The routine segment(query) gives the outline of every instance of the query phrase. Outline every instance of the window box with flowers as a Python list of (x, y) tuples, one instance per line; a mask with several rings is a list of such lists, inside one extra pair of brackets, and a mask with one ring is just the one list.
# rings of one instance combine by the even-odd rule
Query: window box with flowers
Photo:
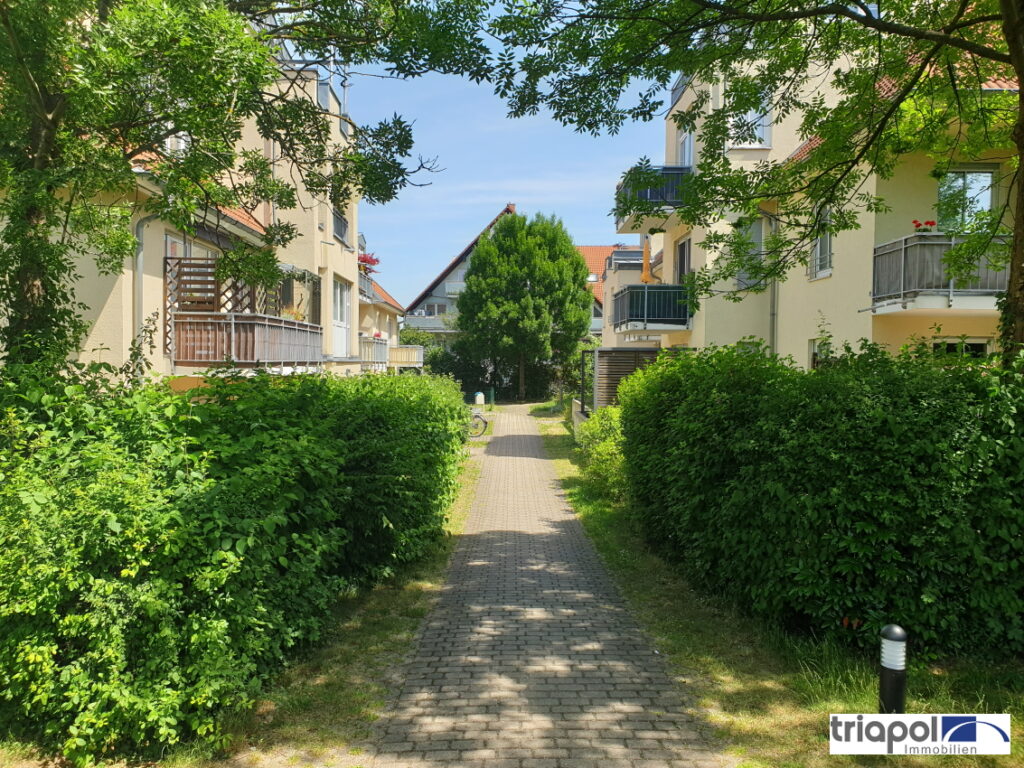
[(936, 221), (932, 220), (923, 221), (923, 222), (913, 218), (912, 223), (915, 233), (932, 232), (937, 225)]

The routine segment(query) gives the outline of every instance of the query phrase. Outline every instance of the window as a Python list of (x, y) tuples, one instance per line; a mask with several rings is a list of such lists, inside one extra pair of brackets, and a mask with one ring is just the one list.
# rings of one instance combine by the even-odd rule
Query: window
[(347, 246), (349, 243), (348, 238), (349, 224), (346, 216), (337, 210), (333, 208), (333, 230), (335, 238)]
[(328, 81), (322, 81), (317, 82), (317, 103), (320, 108), (325, 111), (329, 111), (330, 105), (330, 86)]
[(600, 305), (596, 301), (593, 303), (592, 314), (592, 318), (602, 318), (603, 316), (602, 310)]
[(940, 230), (962, 228), (975, 213), (993, 209), (993, 197), (994, 171), (988, 168), (968, 168), (954, 169), (944, 174), (939, 183), (938, 217)]
[(830, 355), (831, 349), (830, 343), (823, 339), (809, 339), (809, 368), (813, 370), (820, 367), (824, 359)]
[(966, 357), (977, 358), (985, 358), (989, 353), (989, 343), (986, 341), (946, 341), (933, 343), (933, 350), (940, 353), (953, 354), (959, 354)]
[(426, 316), (438, 316), (446, 314), (447, 306), (445, 303), (430, 303), (425, 305)]
[(769, 148), (771, 144), (771, 110), (769, 105), (765, 105), (759, 108), (751, 110), (735, 120), (733, 131), (742, 134), (742, 138), (735, 140), (732, 144), (732, 148)]
[(677, 140), (677, 165), (684, 167), (692, 167), (694, 164), (694, 138), (692, 133), (686, 132), (679, 132)]
[[(832, 274), (832, 237), (830, 232), (824, 230), (813, 242), (808, 263), (808, 274), (811, 279), (823, 278)], [(829, 221), (829, 214), (827, 210), (820, 214), (821, 223), (827, 225)]]
[(676, 267), (676, 283), (681, 284), (686, 276), (692, 271), (691, 258), (691, 240), (688, 238), (679, 242), (676, 247), (677, 252)]
[(189, 136), (183, 133), (177, 133), (164, 139), (164, 147), (166, 154), (174, 156), (181, 156), (187, 152), (191, 144), (191, 140)]
[[(764, 251), (764, 230), (766, 221), (764, 217), (758, 217), (756, 220), (749, 224), (746, 230), (746, 235), (752, 244), (750, 255), (751, 259), (762, 260)], [(736, 285), (737, 289), (742, 290), (748, 289), (758, 284), (749, 274), (746, 270), (740, 270), (736, 279)]]

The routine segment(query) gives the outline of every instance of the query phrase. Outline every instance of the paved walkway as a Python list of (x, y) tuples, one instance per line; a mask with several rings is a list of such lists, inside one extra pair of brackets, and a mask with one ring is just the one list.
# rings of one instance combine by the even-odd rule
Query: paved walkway
[(683, 708), (678, 688), (627, 611), (588, 539), (560, 495), (551, 463), (545, 458), (536, 425), (524, 406), (504, 410), (486, 449), (474, 506), (454, 557), (443, 594), (424, 625), (394, 708), (384, 724), (375, 762), (376, 768), (460, 766), (468, 768), (653, 768), (667, 766), (720, 766), (728, 763), (704, 746), (694, 717)]

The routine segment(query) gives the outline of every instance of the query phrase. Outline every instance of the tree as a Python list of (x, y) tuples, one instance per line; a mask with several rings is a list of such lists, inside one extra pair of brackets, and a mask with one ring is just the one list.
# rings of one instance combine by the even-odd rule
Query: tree
[(587, 268), (560, 219), (538, 215), (528, 222), (525, 216), (509, 215), (501, 218), (491, 231), (481, 236), (470, 258), (465, 290), (459, 295), (457, 327), (460, 333), (455, 343), (455, 353), (469, 364), (482, 366), (487, 372), (489, 384), (502, 388), (509, 386), (515, 376), (518, 399), (525, 399), (527, 391), (527, 372), (542, 376), (574, 356), (588, 327), (592, 297), (586, 286)]
[[(710, 236), (704, 247), (721, 253), (715, 267), (696, 277), (694, 289), (707, 296), (716, 282), (743, 272), (754, 289), (763, 288), (807, 258), (810, 244), (821, 234), (856, 228), (856, 212), (884, 210), (885, 201), (863, 191), (869, 174), (890, 175), (902, 154), (917, 151), (932, 155), (939, 176), (954, 163), (978, 159), (985, 150), (1003, 151), (1014, 160), (1014, 183), (1024, 154), (1024, 96), (1017, 87), (1024, 76), (1024, 6), (1013, 0), (890, 0), (880, 3), (797, 0), (651, 0), (638, 4), (620, 0), (550, 1), (523, 13), (520, 8), (489, 21), (489, 31), (504, 41), (494, 72), (498, 92), (508, 99), (513, 115), (533, 114), (545, 107), (559, 120), (585, 132), (613, 131), (630, 119), (649, 120), (667, 107), (662, 90), (682, 71), (696, 94), (691, 106), (672, 115), (681, 129), (698, 133), (704, 150), (676, 213), (684, 223), (704, 227), (727, 216), (740, 219), (735, 232)], [(966, 238), (946, 258), (951, 277), (965, 278), (983, 257), (996, 269), (1010, 262), (1009, 286), (1002, 303), (1002, 343), (1007, 360), (1024, 348), (1024, 184), (1015, 183), (1012, 199), (999, 211), (969, 211), (966, 199), (946, 203), (960, 208), (953, 230)], [(764, 163), (748, 171), (734, 166), (724, 151), (728, 143), (752, 138), (764, 115), (802, 114), (800, 134), (810, 151), (788, 162)], [(615, 211), (622, 216), (655, 212), (658, 204), (635, 199), (627, 191), (661, 183), (647, 161), (628, 171)], [(778, 230), (765, 245), (764, 259), (755, 259), (743, 226), (767, 199), (777, 205)], [(728, 83), (721, 100), (712, 101), (710, 83)], [(993, 248), (1008, 234), (1009, 248)], [(825, 83), (836, 98), (822, 97)]]
[(437, 338), (429, 332), (418, 328), (408, 327), (404, 327), (400, 330), (399, 339), (400, 344), (405, 345), (417, 345), (425, 347), (438, 346)]
[[(462, 0), (425, 5), (371, 0), (362, 3), (259, 0), (97, 0), (57, 3), (40, 0), (0, 0), (0, 355), (9, 363), (47, 360), (56, 365), (76, 349), (84, 329), (74, 291), (79, 254), (92, 253), (101, 271), (118, 271), (136, 245), (127, 223), (141, 205), (187, 231), (222, 207), (295, 206), (297, 183), (338, 206), (356, 194), (371, 202), (387, 201), (409, 181), (410, 174), (429, 165), (408, 163), (412, 145), (409, 125), (398, 117), (373, 126), (351, 126), (352, 142), (336, 146), (329, 141), (328, 118), (282, 71), (314, 70), (320, 78), (347, 73), (352, 66), (391, 59), (397, 76), (412, 76), (431, 69), (472, 71), (479, 57), (461, 33), (467, 18), (456, 12)], [(287, 225), (268, 227), (263, 248), (237, 248), (227, 253), (221, 268), (254, 284), (271, 284), (279, 277), (272, 250), (296, 235)], [(261, 153), (238, 150), (242, 127), (254, 123), (263, 139), (272, 140), (294, 173), (285, 181)], [(137, 178), (143, 170), (160, 193), (140, 201)]]

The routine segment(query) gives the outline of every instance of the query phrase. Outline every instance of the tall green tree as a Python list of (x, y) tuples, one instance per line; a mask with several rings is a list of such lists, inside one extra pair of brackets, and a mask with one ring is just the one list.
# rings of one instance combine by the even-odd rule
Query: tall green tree
[[(1002, 308), (1003, 353), (1014, 357), (1024, 346), (1024, 184), (1016, 183), (1024, 148), (1024, 97), (1017, 86), (1024, 77), (1024, 7), (1019, 0), (884, 0), (878, 3), (787, 0), (546, 0), (507, 8), (489, 21), (488, 31), (505, 42), (495, 59), (494, 76), (498, 92), (507, 98), (514, 116), (549, 110), (555, 118), (584, 132), (615, 131), (628, 120), (650, 120), (666, 111), (665, 88), (682, 72), (694, 94), (692, 104), (671, 114), (681, 129), (698, 133), (702, 152), (677, 214), (684, 223), (703, 227), (725, 218), (751, 219), (765, 200), (776, 201), (778, 230), (766, 244), (764, 259), (753, 259), (742, 225), (734, 233), (711, 235), (704, 246), (720, 255), (714, 268), (698, 275), (696, 288), (706, 296), (720, 280), (746, 272), (748, 285), (761, 289), (807, 258), (811, 244), (820, 234), (856, 228), (856, 212), (884, 210), (886, 202), (864, 190), (869, 174), (889, 175), (906, 152), (923, 152), (933, 156), (938, 177), (953, 164), (1003, 153), (1011, 160), (1013, 194), (997, 211), (970, 211), (969, 201), (961, 200), (959, 215), (938, 217), (957, 222), (946, 229), (965, 238), (946, 259), (951, 277), (967, 277), (981, 259), (997, 268), (1009, 263), (1010, 277)], [(766, 162), (747, 169), (736, 166), (725, 151), (730, 144), (748, 144), (764, 114), (774, 117), (800, 114), (800, 135), (813, 149), (794, 160)], [(628, 194), (629, 190), (662, 183), (646, 160), (625, 174), (624, 194), (615, 201), (619, 216), (650, 213), (661, 207)], [(721, 96), (713, 98), (710, 84), (726, 84)], [(1002, 235), (1009, 235), (1010, 248), (997, 248)]]
[(545, 388), (555, 370), (574, 356), (588, 328), (592, 298), (586, 286), (587, 268), (560, 219), (538, 215), (529, 221), (521, 214), (501, 217), (491, 231), (481, 237), (470, 258), (465, 290), (459, 295), (457, 326), (460, 334), (455, 344), (455, 353), (469, 364), (481, 366), (487, 373), (489, 383), (500, 388), (509, 388), (514, 381), (518, 399), (525, 399), (527, 391), (527, 374), (540, 378)]
[[(356, 194), (373, 203), (392, 198), (424, 164), (410, 161), (412, 143), (409, 125), (399, 117), (370, 126), (351, 125), (352, 142), (338, 145), (329, 140), (329, 116), (297, 88), (298, 76), (282, 80), (281, 71), (314, 70), (317, 77), (344, 76), (353, 66), (386, 61), (397, 76), (413, 76), (429, 70), (474, 72), (484, 50), (467, 29), (477, 4), (471, 0), (443, 0), (436, 2), (223, 0), (0, 0), (0, 357), (9, 363), (45, 360), (57, 363), (75, 350), (84, 329), (74, 291), (80, 254), (91, 253), (102, 271), (119, 271), (135, 246), (128, 223), (140, 204), (136, 184), (142, 171), (160, 192), (144, 206), (187, 231), (212, 211), (227, 206), (253, 211), (264, 202), (287, 208), (295, 205), (297, 184), (339, 206)], [(263, 248), (236, 249), (222, 262), (233, 274), (258, 284), (277, 280), (273, 249), (296, 235), (290, 226), (269, 227)], [(275, 175), (262, 152), (240, 152), (239, 139), (246, 124), (255, 124), (262, 138), (273, 142), (293, 172)]]

